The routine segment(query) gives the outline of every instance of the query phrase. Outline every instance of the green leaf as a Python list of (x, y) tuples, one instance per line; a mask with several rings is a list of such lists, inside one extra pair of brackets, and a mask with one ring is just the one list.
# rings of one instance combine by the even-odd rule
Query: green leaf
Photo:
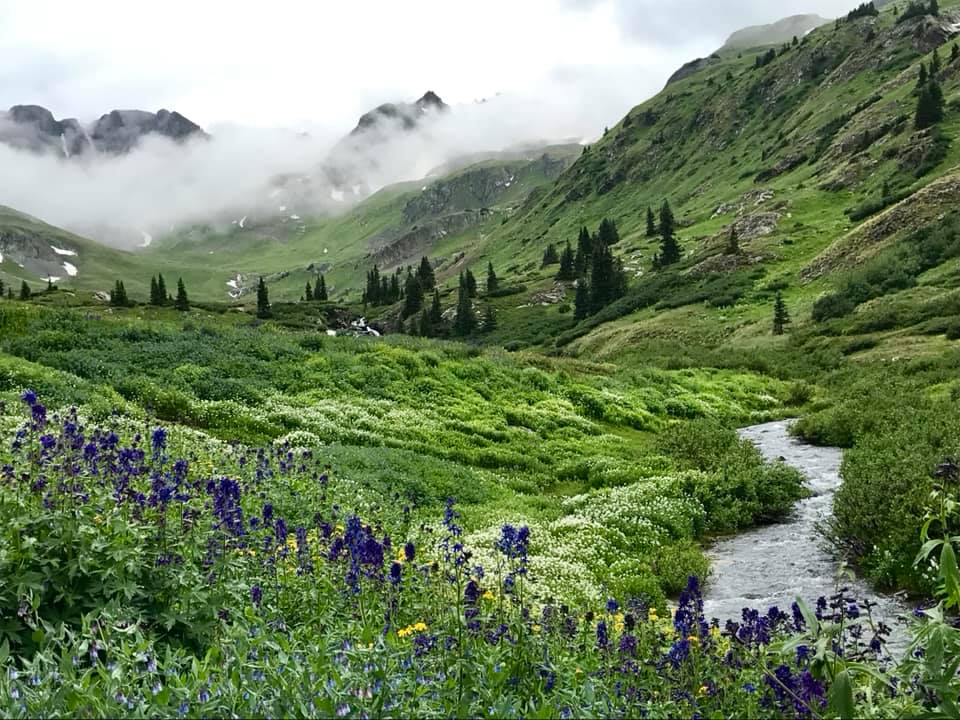
[(0, 665), (5, 664), (9, 656), (9, 644), (8, 639), (5, 638), (2, 644), (0, 644)]
[(946, 606), (951, 607), (960, 604), (960, 571), (958, 571), (956, 555), (954, 551), (951, 543), (945, 542), (941, 551), (939, 575), (944, 584), (944, 588), (946, 595)]
[(843, 670), (836, 676), (830, 689), (829, 704), (829, 708), (830, 713), (840, 717), (844, 720), (851, 719), (855, 716), (853, 690), (847, 670)]
[(936, 547), (945, 542), (941, 539), (932, 539), (924, 543), (920, 551), (913, 562), (914, 566), (918, 565), (923, 561), (927, 559)]

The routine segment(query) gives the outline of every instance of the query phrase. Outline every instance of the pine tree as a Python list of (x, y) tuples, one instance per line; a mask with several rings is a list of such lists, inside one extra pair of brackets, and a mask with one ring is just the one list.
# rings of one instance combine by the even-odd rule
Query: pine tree
[(19, 297), (20, 299), (25, 301), (30, 299), (32, 294), (30, 288), (26, 282), (22, 281)]
[(170, 304), (170, 298), (162, 274), (158, 273), (157, 280), (158, 305)]
[(473, 298), (477, 297), (477, 282), (475, 277), (471, 271), (468, 268), (466, 271), (465, 280), (468, 293), (470, 298)]
[(660, 251), (656, 259), (656, 264), (660, 267), (664, 267), (675, 263), (679, 261), (681, 257), (681, 252), (675, 236), (675, 219), (668, 201), (665, 200), (660, 210), (660, 229), (661, 242)]
[(917, 86), (916, 88), (918, 92), (921, 91), (926, 84), (928, 80), (928, 74), (927, 69), (925, 63), (921, 62), (918, 78)]
[(49, 293), (53, 292), (55, 288), (54, 287), (53, 280), (52, 276), (48, 276), (48, 278), (46, 292)]
[(441, 301), (440, 299), (439, 290), (435, 287), (429, 314), (430, 325), (436, 328), (443, 322)]
[(420, 284), (420, 280), (414, 274), (410, 273), (406, 279), (405, 288), (405, 299), (404, 306), (402, 310), (401, 318), (405, 319), (413, 316), (421, 310), (423, 306), (423, 290)]
[(560, 266), (555, 279), (567, 281), (576, 279), (575, 266), (575, 257), (570, 243), (568, 240), (560, 257)]
[(388, 298), (387, 302), (391, 304), (397, 302), (400, 298), (400, 283), (398, 274), (394, 273), (391, 277), (388, 293)]
[(309, 281), (309, 279), (306, 283), (304, 297), (304, 301), (308, 302), (312, 302), (314, 299), (314, 295), (313, 290)]
[(458, 301), (456, 314), (454, 322), (454, 329), (456, 333), (461, 336), (465, 336), (472, 333), (476, 325), (476, 319), (474, 313), (468, 285), (466, 277), (461, 270), (458, 294)]
[(314, 295), (314, 300), (324, 302), (328, 302), (328, 295), (324, 276), (321, 274)]
[(114, 307), (124, 307), (128, 305), (128, 300), (123, 282), (119, 280), (116, 280), (114, 288), (110, 294), (110, 299), (109, 304)]
[(259, 278), (257, 290), (257, 309), (256, 314), (257, 318), (264, 319), (270, 318), (272, 314), (269, 299), (268, 289), (261, 275)]
[(560, 260), (555, 244), (551, 243), (545, 250), (542, 261), (542, 267), (546, 267), (550, 265), (559, 263)]
[(931, 78), (921, 90), (918, 97), (915, 118), (915, 128), (919, 130), (931, 127), (941, 121), (944, 115), (944, 103), (942, 90), (939, 84), (935, 79)]
[(579, 321), (587, 317), (591, 314), (591, 291), (585, 276), (578, 279), (576, 290), (574, 304), (574, 319)]
[(940, 12), (938, 0), (930, 0), (928, 8), (928, 14), (935, 16), (939, 16)]
[(653, 210), (648, 205), (646, 217), (646, 237), (651, 238), (657, 236), (657, 227)]
[(725, 254), (730, 255), (740, 255), (740, 249), (736, 226), (731, 226), (730, 232), (728, 237), (727, 244), (725, 251)]
[(7, 298), (8, 300), (12, 300), (14, 299), (14, 295), (13, 288), (8, 286), (7, 291)]
[(5, 291), (5, 285), (2, 279), (0, 279), (0, 297), (1, 299), (4, 295)]
[(487, 302), (485, 308), (482, 320), (482, 326), (484, 333), (492, 332), (497, 326), (497, 321), (495, 309), (491, 302)]
[(149, 305), (156, 305), (160, 304), (158, 301), (158, 288), (157, 281), (155, 276), (151, 276), (149, 299)]
[(593, 251), (593, 242), (587, 227), (582, 227), (579, 234), (576, 253), (574, 263), (574, 277), (579, 277), (586, 274)]
[(929, 74), (932, 78), (936, 78), (939, 74), (942, 68), (941, 57), (940, 59), (939, 50), (935, 48), (931, 57)]
[(174, 306), (176, 310), (183, 312), (189, 311), (190, 305), (184, 282), (183, 282), (182, 278), (178, 278), (177, 287), (177, 294), (174, 302)]
[(418, 329), (418, 334), (422, 337), (430, 337), (434, 334), (430, 324), (429, 311), (427, 308), (423, 308), (420, 314)]
[(418, 270), (419, 280), (424, 293), (429, 293), (436, 287), (436, 279), (434, 269), (427, 256), (423, 256)]
[(787, 308), (779, 290), (776, 295), (774, 306), (773, 335), (784, 335), (786, 325), (791, 322)]
[(613, 245), (619, 242), (620, 238), (618, 230), (614, 221), (604, 218), (600, 223), (597, 234), (598, 242), (605, 245)]
[(497, 291), (499, 287), (499, 281), (495, 273), (492, 262), (488, 262), (486, 285), (486, 292), (488, 296)]

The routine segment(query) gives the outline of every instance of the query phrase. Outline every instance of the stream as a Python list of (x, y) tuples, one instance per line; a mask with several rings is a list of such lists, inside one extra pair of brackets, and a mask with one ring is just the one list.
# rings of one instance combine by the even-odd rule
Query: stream
[[(779, 421), (740, 429), (739, 436), (752, 442), (769, 462), (781, 459), (804, 474), (812, 495), (798, 503), (793, 514), (784, 522), (755, 529), (717, 542), (708, 551), (713, 570), (704, 600), (705, 615), (722, 620), (740, 618), (742, 608), (749, 607), (764, 611), (775, 604), (787, 612), (798, 595), (813, 608), (817, 597), (824, 596), (828, 598), (836, 592), (836, 576), (839, 564), (819, 533), (816, 524), (831, 514), (834, 494), (841, 483), (839, 472), (842, 456), (842, 449), (807, 445), (787, 434), (791, 421)], [(905, 622), (899, 618), (912, 612), (912, 606), (896, 597), (878, 594), (859, 578), (846, 578), (842, 583), (858, 600), (867, 598), (878, 604), (872, 611), (875, 618), (881, 619), (893, 629), (888, 649), (906, 646), (907, 634)]]

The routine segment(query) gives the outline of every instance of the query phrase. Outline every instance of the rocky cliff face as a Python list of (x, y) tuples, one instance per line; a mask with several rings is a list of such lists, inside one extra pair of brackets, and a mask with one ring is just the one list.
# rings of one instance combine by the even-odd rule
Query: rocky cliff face
[(0, 113), (0, 142), (17, 148), (39, 153), (48, 153), (71, 157), (94, 152), (116, 155), (128, 152), (138, 144), (144, 136), (155, 134), (177, 141), (206, 135), (200, 127), (179, 113), (161, 110), (156, 113), (134, 110), (116, 110), (104, 115), (89, 129), (85, 128), (75, 119), (57, 120), (48, 109), (35, 105), (15, 105), (6, 113)]

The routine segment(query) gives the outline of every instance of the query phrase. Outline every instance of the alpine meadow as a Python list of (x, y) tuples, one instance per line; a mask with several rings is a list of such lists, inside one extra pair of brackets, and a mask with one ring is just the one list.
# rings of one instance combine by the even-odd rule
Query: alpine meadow
[[(12, 37), (42, 16), (0, 7), (0, 48), (30, 50), (0, 83), (19, 103), (0, 116), (0, 717), (960, 718), (960, 0), (877, 0), (849, 8), (830, 0), (781, 3), (802, 13), (778, 21), (765, 2), (537, 1), (525, 8), (489, 9), (511, 27), (485, 41), (492, 56), (524, 36), (535, 59), (481, 57), (468, 38), (457, 53), (447, 36), (496, 26), (466, 10), (424, 2), (339, 63), (335, 50), (361, 24), (335, 2), (278, 23), (264, 7), (227, 18), (198, 8), (179, 58), (151, 56), (154, 39), (130, 52), (123, 18), (65, 16), (42, 33)], [(458, 87), (353, 113), (385, 89), (402, 99), (426, 68)], [(180, 111), (97, 110), (95, 103), (176, 102)], [(88, 61), (67, 62), (88, 30), (105, 43)], [(523, 104), (542, 64), (554, 95)], [(661, 75), (682, 48), (720, 47)], [(247, 71), (248, 97), (236, 99), (230, 62)], [(394, 10), (364, 0), (360, 5), (390, 25)], [(582, 31), (583, 48), (559, 47)]]

